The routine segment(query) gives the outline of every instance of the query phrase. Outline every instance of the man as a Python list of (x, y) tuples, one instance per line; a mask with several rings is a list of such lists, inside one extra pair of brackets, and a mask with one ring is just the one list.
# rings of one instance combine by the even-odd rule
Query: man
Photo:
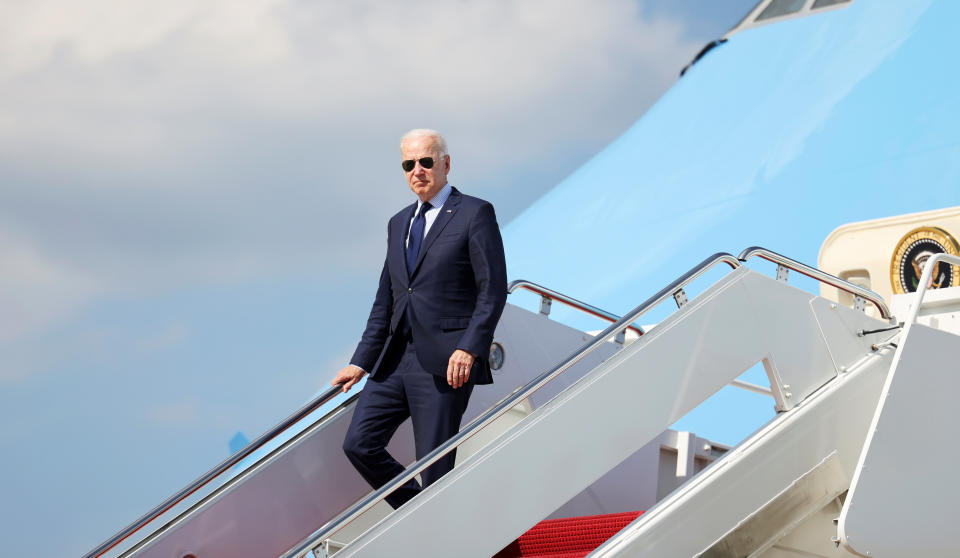
[[(418, 199), (389, 220), (387, 253), (376, 296), (363, 336), (348, 366), (339, 371), (332, 383), (346, 392), (368, 372), (370, 376), (361, 393), (342, 448), (360, 474), (376, 489), (405, 470), (385, 449), (394, 432), (407, 417), (411, 417), (418, 460), (456, 433), (474, 385), (493, 383), (487, 358), (495, 329), (506, 300), (506, 271), (502, 242), (493, 207), (489, 202), (463, 194), (446, 182), (451, 165), (444, 138), (433, 130), (415, 129), (401, 138), (402, 167), (409, 186)], [(452, 452), (421, 473), (424, 488), (453, 468), (456, 452)], [(417, 494), (422, 486), (412, 479), (386, 498), (395, 509)]]

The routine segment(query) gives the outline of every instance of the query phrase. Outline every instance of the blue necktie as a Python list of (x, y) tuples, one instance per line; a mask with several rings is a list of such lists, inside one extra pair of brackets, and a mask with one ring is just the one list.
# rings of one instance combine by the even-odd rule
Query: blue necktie
[(431, 203), (423, 203), (418, 214), (414, 219), (410, 231), (406, 251), (406, 263), (409, 275), (412, 275), (419, 253), (420, 247), (423, 241), (425, 226), (425, 213), (432, 208)]

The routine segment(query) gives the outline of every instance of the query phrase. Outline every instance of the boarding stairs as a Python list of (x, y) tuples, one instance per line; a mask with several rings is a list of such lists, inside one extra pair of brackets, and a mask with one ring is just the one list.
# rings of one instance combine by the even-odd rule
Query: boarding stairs
[[(526, 531), (622, 464), (677, 420), (760, 361), (764, 363), (778, 416), (704, 471), (659, 502), (589, 555), (598, 556), (789, 556), (792, 548), (818, 557), (835, 548), (836, 518), (842, 510), (847, 521), (858, 516), (842, 508), (848, 489), (863, 467), (861, 454), (892, 364), (897, 363), (905, 341), (884, 301), (871, 292), (762, 248), (751, 248), (736, 257), (724, 253), (711, 256), (620, 319), (531, 283), (524, 285), (547, 300), (578, 304), (615, 323), (594, 337), (508, 305), (495, 339), (505, 357), (498, 390), (476, 390), (462, 432), (372, 494), (347, 470), (339, 450), (355, 396), (329, 409), (335, 390), (322, 395), (241, 452), (86, 556), (219, 557), (306, 556), (353, 529), (337, 556), (493, 556), (524, 536)], [(393, 514), (384, 510), (383, 497), (456, 446), (465, 456), (453, 471)], [(848, 291), (856, 297), (853, 310), (787, 284), (790, 269)], [(634, 325), (650, 309), (672, 298), (678, 310), (646, 332)], [(684, 287), (724, 263), (731, 270), (697, 296), (688, 298)], [(755, 272), (743, 263), (755, 256), (778, 264), (777, 279)], [(390, 452), (411, 462), (409, 433), (400, 432)], [(570, 356), (552, 367), (558, 349), (572, 349)], [(878, 319), (862, 312), (867, 302), (874, 305)], [(629, 327), (642, 336), (625, 343)], [(896, 359), (890, 339), (901, 336)], [(845, 552), (854, 548), (847, 539), (838, 539)], [(824, 548), (809, 550), (811, 537)]]

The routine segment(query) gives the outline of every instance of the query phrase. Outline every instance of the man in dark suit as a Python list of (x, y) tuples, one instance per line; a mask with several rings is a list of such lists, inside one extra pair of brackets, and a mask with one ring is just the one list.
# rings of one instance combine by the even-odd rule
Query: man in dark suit
[[(456, 433), (474, 385), (493, 383), (487, 359), (494, 331), (506, 301), (506, 270), (502, 241), (492, 204), (461, 193), (447, 182), (450, 160), (444, 138), (434, 131), (417, 129), (407, 133), (401, 140), (402, 166), (409, 186), (419, 199), (389, 220), (387, 253), (376, 296), (363, 336), (348, 366), (339, 371), (332, 383), (347, 391), (369, 371), (370, 375), (359, 397), (343, 446), (345, 453), (360, 473), (376, 489), (405, 470), (385, 449), (394, 432), (407, 417), (411, 417), (418, 460)], [(454, 467), (455, 450), (421, 473), (424, 488)], [(413, 479), (386, 498), (395, 509), (417, 494), (422, 486)]]

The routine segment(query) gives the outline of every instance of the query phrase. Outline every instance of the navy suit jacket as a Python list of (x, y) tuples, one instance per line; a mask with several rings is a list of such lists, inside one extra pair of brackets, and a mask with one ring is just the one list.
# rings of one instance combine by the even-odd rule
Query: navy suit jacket
[(408, 318), (413, 343), (419, 362), (426, 371), (446, 379), (448, 360), (456, 348), (465, 350), (476, 356), (468, 381), (478, 384), (493, 383), (488, 358), (494, 332), (506, 301), (506, 268), (502, 241), (493, 206), (489, 202), (463, 194), (454, 188), (425, 237), (412, 275), (408, 275), (405, 259), (405, 244), (409, 226), (417, 206), (416, 202), (390, 218), (388, 229), (388, 249), (375, 300), (362, 338), (350, 362), (376, 376), (384, 355), (403, 317)]

